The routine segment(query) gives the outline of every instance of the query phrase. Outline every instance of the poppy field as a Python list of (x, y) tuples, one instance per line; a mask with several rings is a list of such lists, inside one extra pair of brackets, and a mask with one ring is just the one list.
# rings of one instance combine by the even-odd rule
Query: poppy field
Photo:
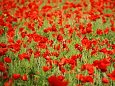
[(115, 86), (115, 0), (0, 0), (0, 86)]

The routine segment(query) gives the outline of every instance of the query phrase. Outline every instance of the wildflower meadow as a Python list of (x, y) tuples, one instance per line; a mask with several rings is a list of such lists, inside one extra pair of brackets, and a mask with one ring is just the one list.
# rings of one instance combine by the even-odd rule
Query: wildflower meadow
[(115, 0), (0, 0), (0, 86), (115, 86)]

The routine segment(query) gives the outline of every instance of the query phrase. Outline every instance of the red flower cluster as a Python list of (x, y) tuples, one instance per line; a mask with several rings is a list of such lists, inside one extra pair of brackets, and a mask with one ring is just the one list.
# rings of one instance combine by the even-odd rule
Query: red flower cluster
[(113, 80), (115, 80), (115, 70), (113, 70), (112, 73), (108, 74), (109, 77)]
[(101, 60), (95, 60), (93, 63), (94, 66), (99, 69), (103, 72), (106, 72), (107, 71), (107, 67), (111, 64), (110, 59), (111, 58), (105, 58)]
[(28, 79), (27, 75), (25, 74), (21, 76), (20, 74), (13, 74), (12, 77), (14, 80), (17, 80), (21, 78), (23, 81), (27, 81)]
[(76, 74), (76, 78), (84, 83), (90, 82), (88, 83), (93, 83), (93, 77), (91, 76), (85, 76), (81, 74), (77, 75)]
[(63, 78), (60, 79), (60, 77), (53, 75), (48, 78), (49, 86), (67, 86), (68, 84), (68, 82), (63, 80)]

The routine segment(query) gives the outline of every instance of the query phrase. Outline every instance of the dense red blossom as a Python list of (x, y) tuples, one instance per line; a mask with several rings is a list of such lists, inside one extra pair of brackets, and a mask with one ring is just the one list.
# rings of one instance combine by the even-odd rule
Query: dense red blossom
[(75, 48), (78, 49), (81, 53), (83, 49), (82, 46), (78, 45), (80, 44), (75, 44)]
[(5, 72), (6, 70), (5, 64), (2, 62), (0, 62), (0, 70), (1, 72)]
[(103, 83), (109, 83), (109, 80), (107, 78), (103, 77), (102, 80)]
[(93, 83), (93, 77), (91, 76), (85, 76), (81, 74), (77, 74), (79, 75), (76, 75), (76, 78), (84, 83), (88, 82)]
[(104, 34), (108, 34), (109, 32), (109, 28), (107, 28), (104, 30)]
[(109, 77), (113, 80), (115, 80), (115, 70), (113, 70), (112, 73), (108, 74)]
[(7, 48), (0, 48), (0, 56), (1, 56), (5, 55), (8, 50)]
[(92, 64), (85, 64), (83, 65), (82, 65), (81, 69), (82, 71), (87, 70), (88, 72), (88, 74), (93, 75), (94, 73), (94, 68)]
[(22, 76), (19, 74), (13, 74), (12, 77), (15, 81), (16, 80), (20, 78)]
[(84, 37), (81, 41), (82, 45), (85, 47), (87, 48), (85, 49), (90, 49), (91, 47), (91, 41), (86, 37)]
[(27, 59), (29, 62), (30, 60), (30, 55), (26, 53), (21, 53), (23, 54), (19, 54), (19, 58), (20, 60)]
[(6, 48), (7, 44), (3, 43), (0, 43), (0, 48)]
[(107, 67), (111, 64), (110, 59), (111, 58), (105, 58), (101, 60), (95, 60), (93, 63), (93, 65), (99, 69), (103, 72), (106, 72), (107, 71)]
[(21, 43), (11, 43), (13, 44), (9, 44), (8, 46), (9, 50), (10, 48), (12, 52), (18, 52), (19, 51), (21, 47)]
[(60, 79), (60, 78), (54, 75), (53, 75), (48, 78), (49, 86), (67, 86), (68, 84), (68, 82)]
[(63, 41), (63, 37), (60, 33), (57, 37), (57, 39), (60, 43), (61, 42)]
[(42, 7), (42, 11), (47, 12), (52, 9), (52, 6), (44, 5), (46, 6)]
[(97, 32), (95, 32), (99, 35), (102, 35), (103, 33), (104, 32), (100, 29), (97, 29)]
[(40, 56), (40, 51), (36, 51), (34, 54), (34, 57), (37, 58)]
[(7, 63), (11, 63), (12, 60), (10, 59), (12, 58), (6, 57), (5, 56), (4, 61)]

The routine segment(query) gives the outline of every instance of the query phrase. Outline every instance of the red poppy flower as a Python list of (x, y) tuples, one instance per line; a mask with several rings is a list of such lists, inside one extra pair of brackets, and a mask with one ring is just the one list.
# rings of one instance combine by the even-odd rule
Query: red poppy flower
[(106, 19), (103, 15), (102, 17), (102, 22), (105, 23), (106, 23)]
[(94, 83), (93, 82), (93, 78), (90, 76), (85, 76), (86, 82)]
[(22, 32), (24, 29), (25, 28), (19, 28), (19, 32)]
[(109, 32), (109, 28), (107, 28), (104, 30), (104, 34), (108, 34)]
[(51, 55), (54, 56), (58, 57), (59, 55), (59, 53), (57, 52), (52, 52)]
[(104, 53), (105, 54), (109, 53), (108, 52), (106, 48), (103, 48), (100, 50), (99, 51)]
[(34, 54), (34, 57), (37, 58), (40, 56), (40, 51), (36, 51)]
[(4, 43), (0, 43), (0, 48), (6, 48), (7, 45)]
[(83, 66), (82, 64), (81, 70), (84, 70), (82, 71), (87, 70), (90, 75), (94, 74), (94, 68), (92, 64), (84, 64)]
[(33, 31), (35, 31), (34, 24), (35, 23), (30, 23), (32, 24), (28, 24), (28, 28)]
[(113, 70), (112, 73), (108, 74), (109, 77), (113, 80), (115, 80), (115, 70)]
[(82, 34), (86, 34), (87, 32), (84, 26), (82, 25), (84, 24), (80, 24), (79, 27), (80, 31)]
[(46, 60), (50, 60), (50, 53), (47, 49), (46, 52), (45, 51), (42, 55)]
[(107, 70), (108, 65), (109, 66), (111, 62), (110, 63), (110, 58), (105, 58), (103, 59), (99, 61), (100, 60), (95, 60), (93, 63), (93, 65), (100, 69), (102, 72), (106, 72)]
[(20, 78), (22, 76), (19, 74), (13, 74), (12, 76), (14, 80), (16, 80)]
[(30, 60), (30, 55), (26, 53), (23, 53), (18, 55), (20, 60), (23, 60), (24, 58), (29, 60), (28, 61)]
[(97, 33), (98, 35), (102, 35), (103, 33), (104, 32), (100, 29), (97, 29)]
[(111, 29), (114, 33), (115, 31), (115, 27), (111, 27)]
[(83, 81), (83, 75), (81, 74), (77, 74), (76, 77), (78, 80)]
[(111, 45), (114, 50), (115, 48), (115, 44), (113, 44)]
[(13, 80), (11, 79), (7, 80), (9, 81), (4, 82), (4, 86), (12, 86), (13, 84)]
[(90, 23), (88, 23), (86, 28), (86, 32), (89, 33), (93, 32), (92, 31), (92, 24)]
[(81, 74), (77, 74), (79, 75), (76, 75), (76, 78), (84, 83), (88, 82), (93, 83), (93, 78), (90, 76), (85, 76)]
[(51, 68), (47, 66), (43, 66), (43, 71), (46, 72)]
[(14, 29), (9, 29), (7, 32), (7, 36), (12, 38), (13, 36), (14, 38), (15, 33)]
[(25, 0), (21, 0), (21, 4), (24, 4), (25, 2)]
[(60, 59), (59, 65), (65, 65), (67, 61), (68, 60), (64, 57)]
[(109, 80), (107, 78), (103, 77), (102, 80), (103, 83), (109, 83)]
[(23, 38), (25, 38), (27, 33), (26, 30), (25, 32), (21, 32), (22, 39)]
[(6, 70), (6, 68), (3, 62), (0, 62), (0, 70), (1, 72), (5, 72)]
[[(33, 9), (37, 9), (39, 5), (35, 4), (37, 3), (33, 1), (34, 2), (30, 2), (28, 5), (29, 8), (33, 10)], [(41, 1), (41, 0), (39, 2), (40, 5)]]
[(12, 52), (18, 52), (20, 50), (21, 44), (22, 43), (13, 43), (9, 45), (8, 44), (8, 48), (10, 48)]
[(106, 72), (107, 70), (107, 66), (103, 63), (101, 62), (98, 66), (98, 67), (102, 72)]
[(75, 60), (82, 57), (81, 54), (77, 54), (79, 55), (73, 55), (72, 54), (71, 59)]
[(55, 75), (53, 75), (48, 78), (49, 86), (67, 86), (68, 84), (68, 82), (63, 80), (63, 81), (57, 78), (60, 78), (55, 76)]
[(8, 50), (7, 48), (0, 48), (0, 56), (1, 56), (5, 55)]
[(63, 40), (63, 36), (59, 34), (57, 37), (57, 40), (60, 42), (64, 41)]
[(2, 29), (0, 29), (0, 37), (4, 32), (4, 30)]
[(46, 43), (40, 43), (42, 42), (38, 43), (37, 47), (39, 48), (46, 49), (47, 47)]
[(111, 55), (115, 54), (113, 50), (109, 50), (108, 49), (107, 54)]
[(91, 56), (95, 55), (97, 52), (97, 50), (96, 49), (92, 49)]
[(64, 80), (64, 76), (60, 75), (56, 77), (58, 78), (58, 79), (62, 81)]
[(4, 60), (6, 63), (11, 63), (11, 58), (7, 57), (5, 57)]
[(67, 64), (68, 62), (71, 66), (72, 65), (76, 66), (77, 64), (76, 65), (76, 60), (75, 60), (71, 58), (67, 60)]
[(42, 7), (42, 11), (45, 12), (47, 12), (52, 9), (52, 6), (51, 6), (46, 5)]
[(90, 20), (95, 21), (97, 21), (95, 20), (100, 18), (100, 15), (92, 14), (91, 15), (89, 18), (90, 18)]
[(51, 31), (56, 32), (57, 31), (55, 23), (54, 25), (52, 25)]
[(25, 74), (24, 75), (23, 74), (21, 78), (23, 81), (27, 81), (28, 79), (27, 75)]
[[(0, 20), (1, 22), (0, 22), (0, 26), (4, 26), (5, 25), (4, 19), (3, 19), (3, 16), (0, 16)], [(0, 33), (4, 30), (0, 28)], [(1, 35), (1, 34), (0, 35)]]
[(63, 75), (65, 72), (67, 72), (65, 68), (63, 66), (59, 66), (59, 69)]
[(91, 41), (85, 36), (81, 41), (82, 45), (86, 47), (86, 49), (90, 49), (91, 47)]
[(43, 31), (46, 33), (50, 32), (52, 28), (48, 27), (50, 28), (45, 28)]
[(14, 43), (14, 42), (13, 38), (9, 37), (8, 39), (8, 43)]
[(80, 44), (75, 44), (75, 48), (78, 49), (81, 53), (83, 49), (82, 46), (78, 45)]

